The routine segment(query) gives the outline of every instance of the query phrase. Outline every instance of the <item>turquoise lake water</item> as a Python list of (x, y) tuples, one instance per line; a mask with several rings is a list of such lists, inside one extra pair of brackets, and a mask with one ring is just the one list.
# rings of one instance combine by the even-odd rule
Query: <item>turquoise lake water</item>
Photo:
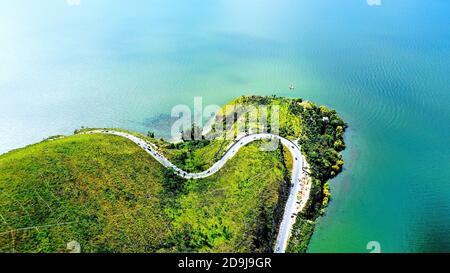
[[(187, 1), (132, 1), (80, 0), (79, 5), (69, 5), (77, 0), (21, 1), (0, 1), (0, 153), (36, 142), (51, 135), (68, 134), (80, 126), (101, 127), (119, 127), (145, 132), (150, 129), (161, 135), (167, 134), (167, 117), (175, 104), (193, 104), (193, 96), (202, 96), (204, 104), (223, 104), (235, 97), (244, 94), (278, 95), (305, 98), (336, 109), (350, 125), (347, 135), (348, 148), (345, 152), (346, 170), (332, 182), (332, 201), (326, 215), (321, 217), (308, 252), (368, 252), (366, 246), (369, 241), (379, 241), (382, 252), (450, 252), (450, 2), (442, 0), (381, 0), (381, 6), (371, 6), (364, 0), (329, 1), (324, 0), (272, 1), (267, 0)], [(292, 82), (296, 90), (287, 89)]]

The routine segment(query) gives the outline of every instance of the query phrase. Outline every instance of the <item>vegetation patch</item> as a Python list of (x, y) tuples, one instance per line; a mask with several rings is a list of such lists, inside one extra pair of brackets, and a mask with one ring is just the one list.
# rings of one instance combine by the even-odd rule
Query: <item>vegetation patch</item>
[[(74, 241), (80, 243), (82, 252), (272, 252), (290, 186), (292, 158), (286, 147), (279, 145), (276, 150), (262, 152), (260, 148), (263, 142), (254, 142), (244, 147), (215, 174), (205, 179), (185, 180), (164, 167), (130, 140), (113, 135), (84, 133), (95, 129), (81, 128), (72, 136), (55, 136), (41, 142), (0, 156), (0, 252), (68, 252), (67, 243)], [(308, 204), (298, 216), (288, 248), (289, 252), (305, 252), (318, 216), (322, 215), (331, 197), (327, 182), (341, 171), (343, 163), (340, 153), (345, 147), (343, 136), (346, 126), (335, 111), (302, 100), (274, 97), (244, 96), (233, 100), (227, 106), (248, 105), (264, 105), (278, 108), (280, 120), (279, 135), (299, 143), (310, 167), (309, 171), (313, 186)], [(171, 143), (155, 138), (153, 133), (143, 134), (114, 129), (135, 135), (154, 145), (160, 153), (184, 170), (191, 172), (204, 171), (222, 157), (232, 140), (207, 138)], [(260, 126), (247, 121), (246, 134)], [(236, 133), (237, 127), (231, 126), (224, 134)], [(228, 115), (226, 106), (218, 118)], [(274, 125), (269, 123), (267, 129), (272, 130)]]

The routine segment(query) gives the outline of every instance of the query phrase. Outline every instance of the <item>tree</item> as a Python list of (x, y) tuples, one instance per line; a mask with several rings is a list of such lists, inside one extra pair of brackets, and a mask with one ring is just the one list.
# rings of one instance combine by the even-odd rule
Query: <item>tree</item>
[(333, 146), (335, 150), (340, 151), (344, 150), (345, 149), (345, 145), (342, 140), (339, 139), (335, 141)]

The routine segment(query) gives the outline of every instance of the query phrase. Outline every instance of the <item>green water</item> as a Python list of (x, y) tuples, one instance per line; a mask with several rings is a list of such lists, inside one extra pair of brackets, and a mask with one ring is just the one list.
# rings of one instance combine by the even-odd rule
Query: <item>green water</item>
[[(193, 104), (193, 96), (202, 96), (204, 104), (222, 104), (241, 94), (277, 95), (306, 98), (336, 109), (350, 124), (347, 138), (348, 148), (345, 152), (346, 169), (332, 184), (333, 199), (325, 217), (321, 218), (309, 248), (309, 252), (367, 252), (366, 245), (369, 241), (379, 241), (383, 252), (429, 252), (450, 251), (450, 77), (450, 2), (437, 0), (382, 0), (382, 6), (369, 6), (365, 0), (331, 1), (322, 0), (274, 1), (263, 0), (241, 1), (131, 1), (81, 0), (79, 6), (70, 6), (63, 0), (35, 1), (0, 1), (0, 153), (38, 141), (50, 135), (67, 134), (82, 126), (120, 127), (145, 132), (150, 129), (167, 136), (167, 117), (175, 104)], [(291, 91), (286, 87), (295, 83), (296, 89)]]

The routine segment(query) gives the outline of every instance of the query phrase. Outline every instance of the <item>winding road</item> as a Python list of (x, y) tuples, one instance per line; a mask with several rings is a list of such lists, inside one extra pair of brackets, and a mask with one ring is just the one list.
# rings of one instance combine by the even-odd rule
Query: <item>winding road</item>
[(291, 187), (288, 199), (285, 208), (283, 218), (280, 225), (275, 247), (274, 251), (277, 253), (283, 253), (285, 252), (292, 227), (295, 222), (297, 213), (303, 209), (307, 202), (311, 187), (309, 179), (304, 179), (306, 175), (303, 170), (306, 163), (298, 145), (291, 141), (278, 135), (266, 133), (254, 134), (246, 135), (236, 139), (234, 143), (229, 146), (223, 157), (207, 170), (199, 173), (189, 173), (179, 168), (168, 160), (162, 154), (157, 151), (157, 147), (136, 136), (123, 132), (111, 130), (91, 130), (82, 134), (100, 133), (103, 134), (110, 134), (126, 138), (130, 140), (139, 146), (165, 167), (173, 169), (178, 175), (187, 179), (198, 179), (205, 178), (214, 174), (220, 170), (225, 164), (230, 159), (238, 152), (240, 148), (254, 141), (261, 140), (279, 140), (282, 144), (288, 148), (292, 156), (293, 162), (293, 168), (291, 178)]

